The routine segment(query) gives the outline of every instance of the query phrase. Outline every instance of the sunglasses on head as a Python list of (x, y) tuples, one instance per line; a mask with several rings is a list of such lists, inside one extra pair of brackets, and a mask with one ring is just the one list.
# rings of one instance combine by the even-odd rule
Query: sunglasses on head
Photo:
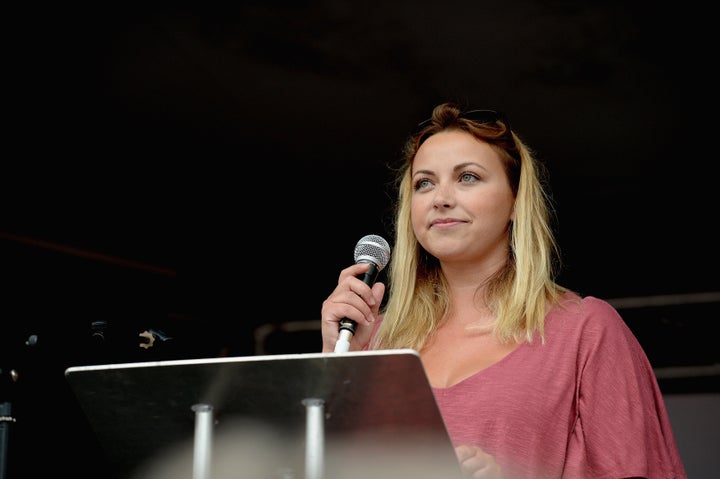
[[(466, 119), (480, 124), (493, 123), (500, 121), (504, 123), (508, 130), (511, 130), (508, 120), (502, 113), (495, 110), (479, 109), (462, 112), (458, 116), (458, 118)], [(428, 118), (417, 125), (412, 132), (412, 136), (414, 136), (432, 124), (432, 118)]]

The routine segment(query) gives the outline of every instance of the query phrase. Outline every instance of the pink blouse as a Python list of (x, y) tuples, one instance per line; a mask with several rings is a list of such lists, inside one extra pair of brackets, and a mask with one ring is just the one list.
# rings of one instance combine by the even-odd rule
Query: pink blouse
[(493, 455), (510, 477), (539, 479), (550, 478), (576, 479), (641, 477), (650, 478), (686, 478), (663, 399), (652, 368), (640, 344), (617, 312), (609, 303), (593, 297), (580, 298), (569, 294), (563, 303), (547, 314), (544, 344), (538, 339), (531, 343), (524, 343), (497, 363), (448, 388), (432, 388), (454, 446), (472, 444)]

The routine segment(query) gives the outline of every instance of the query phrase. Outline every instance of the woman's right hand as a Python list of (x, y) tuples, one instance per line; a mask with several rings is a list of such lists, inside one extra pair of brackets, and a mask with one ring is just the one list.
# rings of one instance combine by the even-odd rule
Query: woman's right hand
[(321, 315), (322, 352), (333, 352), (339, 336), (339, 322), (345, 318), (351, 319), (357, 323), (354, 334), (350, 342), (350, 351), (362, 350), (368, 343), (371, 337), (374, 322), (378, 319), (379, 309), (385, 290), (385, 285), (378, 281), (371, 287), (357, 277), (367, 272), (371, 265), (367, 263), (357, 263), (342, 270), (339, 276), (338, 284), (335, 289), (322, 304)]

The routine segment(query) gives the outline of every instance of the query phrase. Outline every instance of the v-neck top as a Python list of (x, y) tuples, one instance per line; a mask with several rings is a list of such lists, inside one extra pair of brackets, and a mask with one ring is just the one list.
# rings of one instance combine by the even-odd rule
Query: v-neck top
[(686, 478), (672, 431), (670, 422), (654, 372), (639, 342), (614, 308), (607, 302), (594, 297), (583, 298), (568, 292), (560, 305), (553, 307), (546, 318), (544, 344), (539, 338), (530, 343), (525, 342), (496, 363), (447, 388), (432, 388), (453, 445), (472, 444), (494, 456), (507, 475), (519, 478), (576, 478), (580, 479), (634, 477), (665, 478)]

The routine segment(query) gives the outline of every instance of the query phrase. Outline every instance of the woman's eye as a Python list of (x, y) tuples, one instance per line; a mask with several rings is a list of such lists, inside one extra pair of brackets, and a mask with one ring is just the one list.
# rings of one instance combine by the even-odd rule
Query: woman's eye
[(422, 189), (429, 187), (432, 183), (427, 179), (420, 179), (415, 182), (415, 186), (414, 188), (416, 191)]
[(477, 175), (473, 173), (467, 172), (465, 172), (460, 175), (460, 178), (461, 182), (471, 182), (476, 181), (479, 179)]

